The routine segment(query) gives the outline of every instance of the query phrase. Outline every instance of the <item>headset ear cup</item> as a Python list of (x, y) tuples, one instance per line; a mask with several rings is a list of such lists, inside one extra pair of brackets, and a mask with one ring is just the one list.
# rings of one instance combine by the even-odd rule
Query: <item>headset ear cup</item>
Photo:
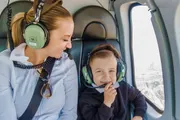
[(93, 82), (93, 76), (91, 68), (88, 63), (87, 67), (87, 71), (90, 78), (93, 84), (94, 80)]
[(92, 84), (93, 82), (90, 76), (89, 75), (88, 70), (88, 66), (84, 66), (82, 69), (82, 72), (86, 83), (87, 81), (88, 84)]
[(117, 82), (119, 82), (123, 80), (125, 76), (125, 70), (126, 72), (125, 68), (126, 69), (124, 64), (122, 62), (118, 61), (117, 64)]
[(32, 24), (27, 25), (24, 31), (23, 36), (27, 45), (34, 49), (38, 49), (42, 48), (47, 44), (48, 38), (48, 32), (46, 28), (41, 24), (39, 23), (35, 24), (31, 23)]

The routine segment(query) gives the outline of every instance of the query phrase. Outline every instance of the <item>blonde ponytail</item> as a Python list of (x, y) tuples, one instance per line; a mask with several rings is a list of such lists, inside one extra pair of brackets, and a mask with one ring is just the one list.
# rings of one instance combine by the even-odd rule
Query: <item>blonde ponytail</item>
[(12, 36), (14, 44), (14, 47), (18, 46), (20, 44), (24, 41), (22, 33), (23, 32), (22, 27), (24, 16), (25, 13), (19, 13), (14, 16), (11, 24), (12, 28)]

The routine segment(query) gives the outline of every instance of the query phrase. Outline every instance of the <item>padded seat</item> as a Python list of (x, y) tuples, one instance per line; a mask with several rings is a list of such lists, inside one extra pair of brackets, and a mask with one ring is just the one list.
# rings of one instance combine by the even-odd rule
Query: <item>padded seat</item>
[(74, 59), (76, 63), (78, 71), (79, 81), (79, 85), (80, 87), (79, 92), (83, 91), (85, 87), (82, 81), (84, 80), (81, 69), (82, 69), (83, 66), (87, 64), (88, 55), (94, 47), (100, 44), (108, 43), (112, 44), (120, 53), (120, 45), (117, 39), (117, 33), (115, 21), (113, 17), (110, 12), (103, 8), (98, 6), (87, 6), (83, 8), (74, 13), (73, 17), (75, 25), (72, 42), (73, 47), (70, 51), (70, 53)]
[(6, 49), (7, 43), (7, 38), (6, 33), (0, 33), (0, 52)]
[(68, 53), (71, 55), (74, 60), (76, 64), (78, 75), (78, 85), (80, 89), (81, 87), (80, 77), (80, 73), (81, 71), (80, 72), (81, 65), (80, 67), (81, 63), (80, 65), (81, 61), (82, 47), (82, 41), (78, 39), (75, 40), (74, 38), (72, 41), (72, 47), (69, 51)]
[[(7, 12), (8, 10), (6, 6), (2, 12), (1, 11), (0, 20), (0, 52), (5, 49), (7, 48), (7, 30), (8, 32), (7, 25), (7, 16), (8, 18), (7, 14), (8, 16)], [(12, 10), (12, 16), (13, 16), (18, 13), (21, 12), (27, 12), (32, 6), (32, 1), (14, 1), (16, 2), (12, 2), (10, 5), (10, 6)]]
[[(112, 44), (120, 53), (120, 45), (118, 40), (117, 39), (117, 33), (115, 21), (113, 17), (110, 12), (103, 8), (98, 6), (88, 6), (83, 8), (82, 8), (75, 13), (73, 17), (75, 25), (75, 27), (72, 42), (72, 48), (70, 51), (70, 53), (74, 59), (76, 63), (78, 71), (79, 81), (79, 94), (86, 88), (83, 82), (84, 80), (84, 78), (82, 74), (82, 67), (87, 64), (87, 61), (89, 53), (93, 50), (92, 49), (98, 45), (108, 43)], [(78, 112), (78, 120), (83, 120), (79, 111)]]

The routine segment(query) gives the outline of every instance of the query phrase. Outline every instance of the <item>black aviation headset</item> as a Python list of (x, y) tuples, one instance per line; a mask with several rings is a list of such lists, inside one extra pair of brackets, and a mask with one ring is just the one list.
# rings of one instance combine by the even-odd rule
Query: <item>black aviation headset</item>
[[(117, 72), (116, 74), (117, 78), (117, 82), (119, 82), (123, 80), (125, 76), (126, 72), (126, 69), (125, 64), (119, 55), (119, 53), (110, 45), (105, 45), (105, 46), (98, 49), (98, 48), (90, 53), (88, 57), (87, 64), (82, 68), (82, 72), (85, 80), (85, 82), (84, 82), (87, 87), (87, 83), (88, 84), (92, 85), (93, 82), (94, 84), (93, 77), (90, 65), (89, 66), (90, 62), (90, 57), (94, 55), (96, 53), (103, 50), (107, 50), (112, 52), (117, 59)], [(104, 87), (104, 85), (100, 86), (97, 86), (101, 88), (102, 87)], [(92, 87), (95, 88), (97, 87)]]

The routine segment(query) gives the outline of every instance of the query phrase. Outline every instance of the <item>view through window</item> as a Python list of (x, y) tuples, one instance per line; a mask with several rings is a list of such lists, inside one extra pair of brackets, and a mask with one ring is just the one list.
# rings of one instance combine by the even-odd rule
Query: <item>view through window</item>
[(148, 99), (158, 108), (163, 111), (164, 109), (164, 90), (162, 72), (161, 62), (160, 57), (159, 50), (156, 37), (155, 34), (151, 20), (151, 13), (147, 10), (150, 9), (146, 6), (139, 5), (134, 7), (133, 7), (131, 11), (132, 39), (132, 47), (134, 64), (134, 68), (135, 82), (137, 87), (146, 97)]

